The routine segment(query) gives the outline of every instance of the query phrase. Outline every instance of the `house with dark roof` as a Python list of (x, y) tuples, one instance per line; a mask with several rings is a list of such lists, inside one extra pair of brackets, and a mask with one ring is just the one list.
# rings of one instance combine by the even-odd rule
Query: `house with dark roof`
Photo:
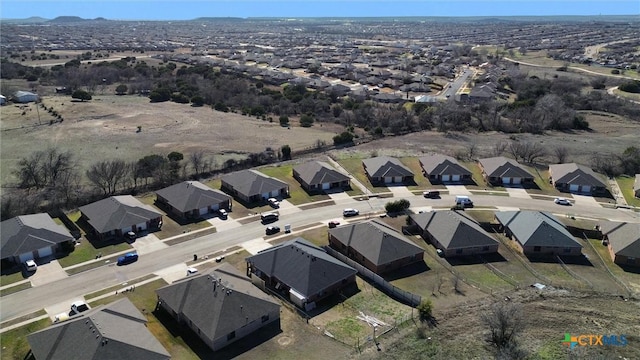
[(3, 260), (8, 260), (17, 263), (23, 263), (28, 260), (42, 258), (53, 255), (66, 242), (73, 242), (74, 238), (64, 226), (55, 223), (51, 217), (46, 213), (19, 216), (0, 222), (0, 232), (1, 242), (0, 253)]
[(633, 187), (634, 196), (637, 198), (640, 198), (640, 174), (636, 174), (635, 177), (635, 181)]
[(374, 220), (341, 226), (328, 230), (329, 245), (333, 248), (379, 275), (414, 263), (423, 261), (424, 249), (418, 246), (401, 234), (381, 221)]
[(222, 209), (230, 211), (232, 206), (232, 198), (226, 194), (219, 190), (211, 188), (197, 181), (185, 181), (156, 191), (156, 202), (165, 207), (172, 213), (178, 217), (184, 219), (197, 219), (209, 213)]
[(517, 185), (534, 184), (534, 176), (515, 160), (500, 156), (500, 157), (487, 158), (478, 160), (484, 178), (490, 183), (494, 185)]
[(498, 252), (499, 242), (489, 234), (474, 220), (469, 217), (462, 212), (447, 210), (445, 211), (432, 211), (409, 215), (409, 224), (415, 226), (422, 237), (428, 242), (432, 244), (438, 249), (442, 250), (446, 257), (485, 254)]
[(263, 174), (255, 170), (244, 170), (224, 175), (221, 179), (221, 189), (231, 195), (247, 203), (257, 202), (263, 200), (273, 197), (285, 197), (289, 195), (289, 185), (286, 183), (277, 179)]
[(280, 319), (280, 305), (264, 292), (253, 285), (249, 279), (229, 264), (225, 263), (209, 271), (179, 280), (156, 290), (158, 298), (158, 306), (163, 309), (181, 324), (188, 328), (215, 352), (232, 343), (242, 339), (256, 331)]
[(268, 287), (288, 296), (291, 302), (302, 308), (312, 309), (317, 302), (333, 294), (340, 292), (340, 290), (356, 281), (356, 270), (331, 256), (324, 250), (314, 245), (302, 238), (299, 237), (259, 252), (251, 257), (246, 258), (247, 266), (247, 274), (251, 276), (253, 282), (262, 288)]
[(79, 209), (81, 213), (80, 221), (85, 222), (90, 226), (89, 232), (102, 239), (121, 236), (131, 231), (136, 232), (159, 230), (162, 225), (162, 214), (151, 206), (143, 203), (134, 197), (129, 195), (124, 195), (120, 196), (114, 196), (80, 207)]
[(549, 165), (549, 169), (550, 179), (555, 188), (560, 191), (567, 192), (593, 194), (601, 194), (606, 192), (607, 188), (605, 184), (602, 180), (602, 176), (594, 172), (591, 168), (574, 163), (568, 163), (564, 164), (555, 164)]
[(112, 303), (95, 308), (77, 315), (68, 320), (30, 334), (26, 337), (33, 356), (36, 360), (58, 360), (81, 359), (104, 360), (125, 359), (148, 360), (166, 360), (171, 358), (169, 353), (147, 328), (147, 318), (131, 302), (128, 298), (123, 298)]
[(422, 167), (424, 176), (432, 183), (463, 182), (472, 182), (472, 172), (463, 166), (454, 158), (450, 156), (439, 154), (434, 154), (419, 158), (420, 167)]
[(608, 221), (600, 225), (600, 230), (603, 236), (603, 240), (607, 245), (612, 259), (616, 264), (623, 265), (640, 266), (640, 223), (614, 222)]
[(321, 192), (325, 190), (338, 189), (348, 189), (350, 186), (350, 177), (339, 172), (325, 162), (317, 161), (312, 161), (303, 164), (297, 165), (293, 167), (293, 177), (301, 184), (302, 188), (309, 192)]
[(414, 174), (409, 168), (400, 162), (400, 160), (386, 156), (373, 157), (362, 161), (365, 172), (373, 185), (395, 184), (413, 181)]
[(525, 255), (581, 255), (582, 245), (571, 235), (563, 224), (558, 219), (548, 212), (530, 211), (502, 211), (495, 213), (495, 219), (500, 223), (503, 233), (515, 242)]

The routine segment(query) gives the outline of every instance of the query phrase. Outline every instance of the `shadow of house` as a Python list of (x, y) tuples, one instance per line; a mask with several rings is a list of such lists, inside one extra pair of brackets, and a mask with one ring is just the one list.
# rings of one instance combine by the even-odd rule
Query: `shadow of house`
[(613, 261), (620, 266), (631, 266), (640, 267), (640, 223), (614, 222), (603, 222), (600, 226), (603, 241), (608, 247), (609, 253)]
[(162, 225), (162, 214), (149, 205), (144, 204), (132, 196), (128, 195), (114, 196), (80, 207), (81, 216), (78, 222), (79, 226), (84, 226), (86, 231), (87, 237), (92, 236), (99, 240), (117, 239), (123, 237), (126, 233), (131, 231), (137, 233), (144, 231), (156, 231), (160, 229)]
[(247, 276), (251, 277), (254, 284), (261, 288), (270, 288), (277, 292), (297, 306), (308, 311), (316, 307), (316, 303), (335, 293), (339, 293), (343, 288), (356, 281), (356, 270), (329, 255), (326, 251), (310, 243), (306, 240), (299, 237), (259, 252), (253, 256), (246, 258), (247, 266)]
[(52, 218), (46, 213), (19, 216), (0, 222), (1, 240), (0, 254), (3, 260), (18, 264), (23, 263), (28, 260), (42, 259), (54, 255), (65, 246), (74, 242), (74, 238), (65, 227), (54, 222)]
[(516, 161), (505, 157), (500, 156), (491, 158), (480, 159), (478, 162), (480, 166), (483, 176), (488, 183), (499, 186), (506, 185), (517, 185), (530, 186), (535, 185), (534, 180), (534, 176), (530, 173)]
[(254, 285), (230, 264), (224, 264), (208, 272), (182, 279), (156, 290), (158, 297), (158, 307), (163, 309), (180, 323), (197, 335), (208, 347), (215, 351), (219, 350), (250, 335), (259, 329), (279, 320), (280, 316), (280, 305)]
[(446, 155), (436, 154), (435, 154), (419, 158), (419, 163), (423, 170), (423, 174), (432, 184), (439, 183), (454, 183), (475, 184), (472, 178), (472, 172), (460, 164), (455, 158)]
[(341, 189), (350, 189), (350, 177), (339, 172), (326, 163), (318, 161), (312, 161), (293, 167), (293, 176), (301, 185), (303, 189), (310, 193), (315, 193), (329, 191), (334, 191)]
[(572, 236), (561, 222), (551, 214), (547, 212), (529, 211), (502, 211), (495, 213), (495, 218), (503, 228), (499, 229), (510, 239), (515, 240), (515, 244), (519, 247), (523, 254), (529, 257), (550, 256), (560, 255), (561, 256), (581, 256), (582, 245)]
[(500, 243), (489, 234), (476, 222), (462, 212), (448, 210), (444, 211), (434, 211), (409, 215), (409, 226), (413, 225), (417, 228), (420, 235), (428, 242), (438, 249), (442, 250), (444, 256), (448, 258), (462, 256), (496, 254)]
[(157, 198), (156, 203), (160, 205), (165, 209), (168, 209), (167, 213), (176, 217), (183, 222), (187, 222), (197, 220), (208, 214), (223, 209), (231, 212), (232, 202), (232, 198), (221, 191), (213, 189), (197, 181), (187, 181), (170, 186), (160, 190), (156, 191)]
[(606, 185), (601, 179), (601, 175), (597, 174), (591, 169), (585, 166), (574, 163), (569, 163), (565, 164), (555, 164), (549, 165), (550, 180), (554, 187), (560, 191), (565, 192), (599, 195), (603, 195), (607, 193), (607, 189)]
[(414, 175), (412, 171), (398, 160), (398, 159), (385, 156), (380, 156), (377, 157), (362, 160), (364, 170), (372, 185), (377, 186), (384, 186), (390, 184), (400, 184), (414, 182)]
[(77, 315), (66, 321), (28, 335), (27, 339), (34, 359), (64, 360), (71, 359), (88, 359), (103, 360), (122, 359), (163, 360), (170, 359), (170, 354), (146, 327), (147, 319), (126, 297), (119, 300)]
[(424, 249), (416, 245), (394, 229), (376, 219), (364, 222), (340, 226), (329, 230), (329, 243), (331, 247), (379, 275), (419, 262), (424, 262)]
[(255, 170), (244, 170), (224, 175), (221, 179), (221, 190), (222, 190), (247, 204), (249, 204), (265, 200), (272, 197), (285, 197), (289, 196), (289, 185), (275, 178), (267, 176)]

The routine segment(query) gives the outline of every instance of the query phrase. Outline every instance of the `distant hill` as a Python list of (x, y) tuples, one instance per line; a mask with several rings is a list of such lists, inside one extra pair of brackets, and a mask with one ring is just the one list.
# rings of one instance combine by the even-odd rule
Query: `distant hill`
[(228, 22), (240, 22), (245, 20), (246, 19), (235, 17), (200, 17), (192, 20), (190, 21), (207, 22), (219, 22), (223, 21)]
[(51, 23), (63, 23), (82, 22), (89, 21), (88, 19), (84, 19), (80, 17), (76, 16), (60, 16), (48, 21)]
[(40, 17), (28, 17), (30, 18), (22, 19), (2, 19), (0, 20), (4, 23), (25, 24), (29, 24), (42, 23), (49, 21), (51, 19), (47, 19)]

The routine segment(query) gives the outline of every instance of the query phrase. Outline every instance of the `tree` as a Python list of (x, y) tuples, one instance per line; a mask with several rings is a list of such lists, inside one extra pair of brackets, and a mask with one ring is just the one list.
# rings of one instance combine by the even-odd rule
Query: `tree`
[(204, 153), (199, 151), (200, 152), (195, 152), (190, 154), (189, 157), (190, 162), (197, 176), (198, 176), (203, 172), (204, 172), (205, 163), (204, 158)]
[(281, 149), (282, 155), (283, 160), (290, 160), (291, 158), (291, 149), (289, 145), (283, 145)]
[(558, 164), (560, 164), (565, 163), (569, 154), (569, 149), (566, 147), (561, 145), (559, 146), (554, 147), (553, 152)]
[(182, 153), (173, 151), (174, 152), (169, 153), (167, 157), (169, 160), (170, 161), (174, 162), (178, 162), (184, 159), (184, 157)]
[(104, 195), (112, 195), (116, 192), (118, 187), (124, 180), (128, 174), (129, 167), (127, 165), (124, 160), (113, 160), (109, 161), (101, 161), (94, 163), (86, 173), (87, 178), (99, 189), (103, 192)]
[(387, 213), (398, 213), (406, 211), (410, 206), (410, 202), (405, 199), (401, 199), (396, 201), (388, 202), (385, 205), (385, 209)]
[(312, 126), (314, 122), (314, 118), (311, 115), (305, 114), (301, 116), (300, 121), (300, 125), (303, 127), (310, 127)]
[(75, 90), (72, 94), (72, 98), (75, 99), (80, 99), (83, 103), (85, 100), (87, 101), (92, 99), (92, 97), (90, 93), (84, 90), (78, 89), (79, 90)]
[(348, 144), (353, 142), (354, 135), (351, 133), (347, 131), (333, 137), (334, 146), (335, 145)]
[(487, 326), (489, 331), (486, 340), (489, 344), (493, 346), (499, 351), (502, 349), (512, 348), (517, 345), (517, 337), (524, 329), (524, 321), (521, 306), (508, 302), (497, 302), (491, 306), (489, 310), (484, 312), (480, 315), (481, 321)]
[(431, 320), (433, 316), (432, 317), (433, 304), (431, 300), (429, 299), (423, 299), (416, 309), (418, 310), (419, 316), (420, 321), (425, 322)]
[(116, 95), (123, 95), (127, 93), (128, 89), (127, 85), (123, 84), (121, 84), (117, 86), (115, 90), (116, 91)]
[(281, 126), (289, 126), (289, 120), (288, 116), (284, 115), (281, 115), (279, 118), (279, 122)]
[(199, 95), (198, 95), (191, 97), (191, 102), (193, 106), (198, 107), (203, 106), (205, 101), (203, 97)]

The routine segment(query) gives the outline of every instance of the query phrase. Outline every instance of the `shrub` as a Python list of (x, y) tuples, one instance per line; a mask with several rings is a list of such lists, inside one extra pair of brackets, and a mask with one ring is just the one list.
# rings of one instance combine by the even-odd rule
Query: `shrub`
[(417, 309), (419, 313), (419, 317), (422, 322), (429, 321), (432, 317), (432, 315), (433, 305), (430, 299), (423, 299), (419, 305), (418, 304)]
[(342, 133), (333, 137), (334, 146), (335, 145), (336, 145), (352, 143), (354, 136), (350, 132), (346, 131)]
[(410, 202), (405, 199), (401, 199), (399, 200), (386, 203), (385, 208), (388, 214), (389, 213), (397, 213), (406, 211), (410, 206)]
[(314, 121), (313, 117), (309, 115), (305, 114), (306, 115), (302, 115), (300, 121), (300, 125), (303, 127), (310, 127), (313, 125)]
[(279, 121), (281, 126), (288, 126), (289, 124), (289, 118), (287, 116), (283, 115), (279, 117)]

